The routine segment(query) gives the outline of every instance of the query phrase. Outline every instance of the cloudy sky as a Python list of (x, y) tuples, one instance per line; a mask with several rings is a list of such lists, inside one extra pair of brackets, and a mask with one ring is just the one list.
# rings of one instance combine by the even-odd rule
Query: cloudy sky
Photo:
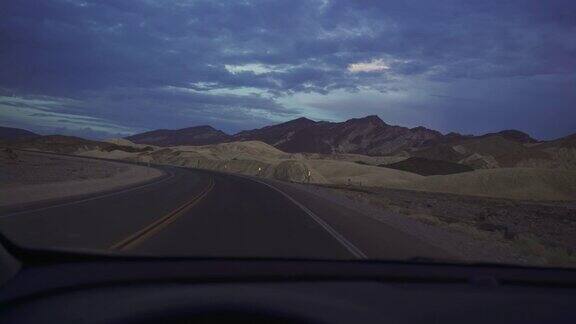
[(393, 1), (343, 0), (228, 1), (202, 0), (17, 0), (0, 4), (0, 125), (25, 128), (43, 133), (62, 133), (98, 138), (110, 137), (157, 128), (177, 128), (208, 124), (230, 133), (305, 116), (312, 119), (338, 121), (375, 113), (388, 123), (412, 127), (421, 125), (445, 132), (480, 133), (512, 128), (520, 129), (542, 139), (554, 138), (576, 132), (576, 0)]

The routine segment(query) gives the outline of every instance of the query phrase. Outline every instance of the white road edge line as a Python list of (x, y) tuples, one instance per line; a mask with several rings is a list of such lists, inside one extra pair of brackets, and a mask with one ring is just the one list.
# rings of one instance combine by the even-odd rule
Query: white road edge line
[(301, 209), (307, 214), (315, 221), (338, 241), (351, 253), (358, 259), (368, 259), (367, 255), (333, 228), (331, 226), (310, 210), (283, 191), (272, 185), (262, 181), (255, 179), (241, 176), (242, 177), (267, 186), (276, 191), (280, 193)]
[(85, 202), (104, 198), (112, 196), (121, 194), (132, 191), (159, 184), (173, 178), (176, 175), (172, 172), (167, 170), (163, 170), (161, 171), (166, 172), (170, 175), (161, 180), (145, 184), (140, 186), (128, 188), (120, 191), (113, 192), (106, 194), (98, 196), (91, 197), (80, 200), (70, 202), (66, 203), (48, 206), (34, 209), (30, 210), (26, 210), (2, 215), (0, 215), (0, 219), (2, 219), (14, 216), (19, 215), (41, 211), (66, 206), (77, 204)]

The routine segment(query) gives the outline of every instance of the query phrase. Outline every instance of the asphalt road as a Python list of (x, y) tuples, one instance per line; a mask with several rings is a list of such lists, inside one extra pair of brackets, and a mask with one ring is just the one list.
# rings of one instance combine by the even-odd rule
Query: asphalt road
[(330, 202), (289, 184), (228, 174), (165, 166), (166, 176), (153, 182), (133, 188), (94, 195), (80, 199), (56, 201), (44, 205), (28, 206), (24, 209), (0, 211), (0, 230), (14, 242), (28, 247), (103, 250), (121, 253), (172, 256), (218, 257), (252, 257), (350, 259), (376, 258), (381, 259), (407, 259), (416, 257), (449, 258), (447, 253), (418, 239), (408, 233), (401, 232), (383, 223), (347, 208)]

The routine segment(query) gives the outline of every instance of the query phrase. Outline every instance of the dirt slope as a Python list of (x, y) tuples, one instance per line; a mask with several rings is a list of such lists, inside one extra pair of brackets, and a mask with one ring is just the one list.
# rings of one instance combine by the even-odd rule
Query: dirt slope
[(487, 169), (457, 174), (425, 177), (414, 182), (398, 187), (400, 188), (426, 191), (451, 193), (467, 195), (521, 199), (548, 200), (576, 200), (576, 171), (544, 169), (520, 168), (502, 168), (500, 169)]

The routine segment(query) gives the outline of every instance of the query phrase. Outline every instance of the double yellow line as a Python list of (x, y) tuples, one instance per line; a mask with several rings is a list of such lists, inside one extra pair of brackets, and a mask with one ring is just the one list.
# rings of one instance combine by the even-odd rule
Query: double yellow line
[(122, 240), (116, 243), (109, 248), (110, 250), (125, 251), (134, 248), (172, 223), (205, 197), (207, 196), (214, 186), (214, 180), (210, 177), (208, 185), (197, 195), (179, 207), (144, 228)]

